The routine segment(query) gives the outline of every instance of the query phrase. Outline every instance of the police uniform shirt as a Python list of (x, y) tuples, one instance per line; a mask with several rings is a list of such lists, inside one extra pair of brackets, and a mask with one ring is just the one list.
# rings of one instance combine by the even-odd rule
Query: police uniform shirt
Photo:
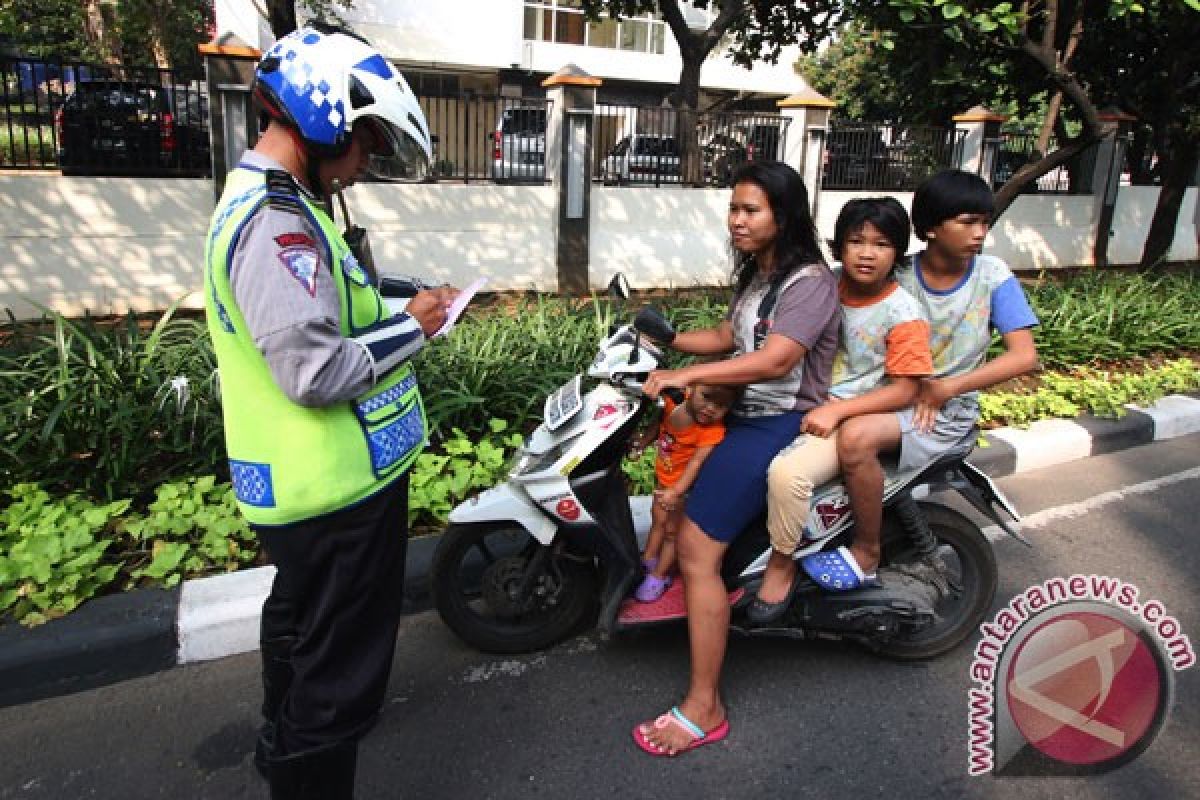
[[(319, 230), (297, 201), (271, 199), (248, 220), (240, 236), (230, 267), (230, 287), (252, 338), (264, 356), (276, 383), (292, 401), (305, 406), (324, 406), (357, 397), (383, 377), (387, 370), (411, 357), (425, 342), (418, 321), (404, 313), (395, 316), (388, 328), (386, 363), (380, 360), (377, 342), (345, 337), (341, 334), (339, 298)], [(250, 150), (243, 158), (242, 165), (253, 168), (283, 170), (278, 163)], [(316, 201), (297, 181), (297, 188), (311, 203)]]

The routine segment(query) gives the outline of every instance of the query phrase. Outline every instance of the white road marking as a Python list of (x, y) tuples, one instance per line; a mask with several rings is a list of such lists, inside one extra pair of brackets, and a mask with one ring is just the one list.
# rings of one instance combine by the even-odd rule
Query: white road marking
[[(1185, 481), (1200, 478), (1200, 466), (1166, 476), (1102, 493), (1081, 501), (1042, 510), (1023, 518), (1020, 530), (1024, 532), (1043, 527), (1051, 523), (1084, 515), (1134, 495), (1151, 493), (1168, 486)], [(991, 525), (984, 529), (983, 533), (992, 541), (1009, 537), (999, 526)]]

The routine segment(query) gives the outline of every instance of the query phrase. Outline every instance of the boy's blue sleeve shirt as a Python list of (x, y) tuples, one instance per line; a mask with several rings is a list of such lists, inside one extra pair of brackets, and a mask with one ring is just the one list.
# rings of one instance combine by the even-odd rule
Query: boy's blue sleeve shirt
[(1004, 281), (994, 288), (991, 294), (990, 320), (993, 327), (1002, 335), (1018, 330), (1037, 326), (1039, 322), (1017, 278), (1010, 274)]

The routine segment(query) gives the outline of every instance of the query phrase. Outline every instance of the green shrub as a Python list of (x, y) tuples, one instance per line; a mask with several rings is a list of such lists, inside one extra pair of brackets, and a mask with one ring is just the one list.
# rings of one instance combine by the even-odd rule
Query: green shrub
[(223, 465), (223, 437), (214, 383), (215, 363), (203, 322), (193, 319), (176, 319), (174, 306), (146, 329), (133, 314), (110, 324), (91, 319), (69, 320), (55, 313), (38, 322), (14, 324), (10, 339), (0, 351), (0, 479), (6, 485), (32, 481), (59, 493), (80, 490), (93, 497), (111, 499), (136, 496), (165, 479), (212, 472)]
[(1200, 278), (1187, 274), (1153, 276), (1091, 272), (1060, 281), (1042, 280), (1027, 291), (1041, 323), (1035, 332), (1040, 358), (1046, 368), (1063, 369), (1156, 354), (1200, 349)]
[[(145, 497), (160, 482), (196, 475), (227, 476), (212, 350), (202, 320), (177, 317), (173, 307), (150, 325), (131, 316), (118, 321), (70, 320), (51, 314), (44, 321), (12, 324), (0, 349), (0, 485), (34, 482), (61, 496), (75, 490), (103, 500)], [(576, 299), (540, 295), (470, 312), (450, 336), (430, 343), (416, 358), (437, 454), (457, 428), (467, 440), (488, 438), (488, 419), (504, 419), (516, 430), (529, 430), (539, 420), (545, 395), (590, 363), (597, 339), (615, 322), (629, 320), (641, 301), (616, 309), (606, 298)], [(1042, 280), (1028, 290), (1042, 323), (1035, 332), (1042, 364), (1056, 370), (1200, 348), (1200, 279), (1190, 275), (1151, 276), (1090, 273), (1060, 281)], [(650, 298), (682, 331), (714, 325), (725, 317), (729, 292), (715, 289)], [(1031, 420), (1044, 413), (1065, 414), (1069, 406), (1045, 394), (1002, 401), (1010, 407), (996, 418)], [(1091, 404), (1070, 400), (1083, 408), (1104, 406), (1097, 398)]]

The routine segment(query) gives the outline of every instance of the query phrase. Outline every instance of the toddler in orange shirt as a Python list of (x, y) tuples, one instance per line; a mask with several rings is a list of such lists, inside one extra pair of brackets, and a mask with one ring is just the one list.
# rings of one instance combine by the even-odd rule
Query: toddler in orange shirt
[(725, 434), (723, 419), (738, 397), (740, 387), (698, 384), (688, 391), (682, 403), (677, 404), (664, 395), (664, 409), (660, 423), (652, 438), (648, 434), (639, 444), (639, 449), (656, 441), (657, 451), (655, 465), (656, 483), (651, 512), (652, 524), (643, 558), (646, 575), (634, 594), (638, 602), (649, 603), (659, 599), (671, 584), (675, 557), (674, 539), (686, 495), (697, 475), (701, 465)]

